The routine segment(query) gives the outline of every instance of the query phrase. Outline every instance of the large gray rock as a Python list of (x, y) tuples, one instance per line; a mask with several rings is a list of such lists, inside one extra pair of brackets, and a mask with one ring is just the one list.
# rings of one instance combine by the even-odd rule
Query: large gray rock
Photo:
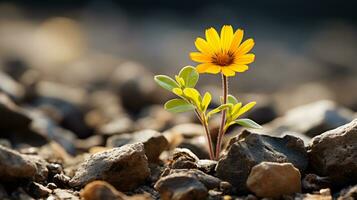
[(294, 167), (291, 163), (280, 163), (266, 162), (262, 162), (252, 168), (251, 172), (247, 180), (247, 187), (259, 197), (264, 197), (277, 198), (283, 195), (289, 195), (294, 193), (301, 192), (301, 176), (299, 170)]
[(0, 130), (4, 131), (11, 130), (26, 129), (32, 121), (30, 117), (19, 107), (12, 101), (9, 97), (2, 93), (0, 93), (0, 119), (1, 121), (0, 126)]
[(11, 181), (19, 179), (31, 179), (37, 181), (45, 181), (48, 175), (47, 162), (43, 160), (37, 156), (20, 154), (20, 153), (10, 149), (4, 147), (0, 144), (0, 180), (6, 180)]
[(357, 179), (357, 118), (351, 122), (345, 125), (335, 129), (326, 132), (320, 135), (315, 137), (311, 143), (308, 148), (308, 152), (310, 163), (312, 167), (316, 172), (318, 174), (322, 176), (328, 176), (332, 184), (336, 186), (342, 186), (347, 185), (350, 183), (355, 183)]
[(304, 134), (311, 137), (318, 135), (326, 131), (337, 127), (350, 122), (353, 118), (353, 113), (349, 110), (343, 107), (337, 105), (334, 102), (326, 100), (322, 100), (316, 102), (300, 106), (290, 110), (283, 116), (274, 120), (265, 126), (265, 131), (271, 133), (275, 135), (280, 135), (286, 132), (295, 132)]
[(74, 177), (69, 182), (70, 186), (75, 187), (82, 187), (88, 183), (95, 180), (102, 180), (106, 181), (110, 183), (119, 189), (124, 191), (133, 189), (138, 186), (142, 183), (149, 177), (150, 173), (148, 166), (148, 161), (145, 155), (144, 145), (140, 143), (121, 146), (123, 147), (115, 148), (106, 151), (94, 154), (81, 164), (77, 170)]
[(32, 146), (39, 146), (43, 145), (48, 142), (46, 136), (40, 134), (32, 130), (31, 130), (30, 126), (32, 122), (32, 118), (31, 117), (26, 110), (22, 108), (17, 105), (6, 95), (0, 92), (0, 121), (1, 121), (0, 125), (1, 137), (9, 140), (12, 144), (16, 145), (22, 143), (30, 144)]
[(110, 147), (118, 147), (122, 146), (126, 144), (131, 144), (140, 142), (144, 144), (145, 152), (147, 157), (150, 162), (157, 162), (160, 155), (164, 150), (168, 148), (168, 142), (166, 138), (159, 132), (152, 130), (148, 129), (146, 130), (139, 131), (131, 134), (126, 134), (116, 135), (109, 138), (108, 138), (107, 142), (107, 146)]
[(236, 191), (247, 192), (246, 181), (251, 170), (254, 166), (264, 161), (282, 163), (287, 162), (291, 163), (302, 172), (307, 168), (308, 162), (307, 153), (304, 147), (303, 141), (298, 138), (288, 135), (281, 138), (264, 135), (255, 134), (245, 130), (237, 137), (232, 139), (226, 153), (219, 161), (216, 168), (216, 174), (219, 179), (230, 182)]

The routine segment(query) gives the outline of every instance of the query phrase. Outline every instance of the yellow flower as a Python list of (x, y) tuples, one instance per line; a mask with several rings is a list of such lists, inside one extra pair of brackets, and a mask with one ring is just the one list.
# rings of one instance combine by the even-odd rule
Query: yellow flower
[(226, 76), (234, 76), (236, 72), (243, 72), (249, 69), (248, 64), (253, 62), (255, 58), (255, 55), (251, 53), (247, 53), (254, 47), (254, 39), (248, 39), (242, 43), (243, 35), (243, 30), (239, 29), (234, 33), (232, 26), (228, 25), (224, 25), (221, 30), (220, 37), (214, 28), (210, 28), (206, 30), (205, 34), (206, 36), (206, 40), (200, 38), (196, 38), (195, 45), (199, 52), (191, 52), (190, 56), (193, 61), (200, 63), (196, 68), (199, 73), (211, 73), (216, 74), (221, 72)]

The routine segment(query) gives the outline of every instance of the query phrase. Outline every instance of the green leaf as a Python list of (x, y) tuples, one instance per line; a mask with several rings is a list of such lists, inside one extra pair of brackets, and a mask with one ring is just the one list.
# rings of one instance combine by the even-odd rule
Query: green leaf
[(251, 102), (247, 104), (240, 108), (238, 112), (233, 116), (234, 119), (238, 119), (237, 118), (245, 113), (251, 109), (256, 105), (256, 102)]
[[(231, 111), (230, 115), (233, 117), (235, 117), (239, 111), (242, 106), (242, 103), (238, 103), (234, 105), (232, 110)], [(236, 118), (233, 118), (234, 121)]]
[(191, 66), (185, 66), (179, 73), (179, 77), (183, 78), (185, 83), (185, 87), (192, 88), (197, 84), (199, 77), (199, 75), (195, 68)]
[(185, 83), (186, 84), (184, 79), (176, 75), (175, 78), (177, 82), (180, 86), (181, 87), (185, 87)]
[(218, 107), (214, 109), (209, 112), (208, 111), (207, 118), (208, 118), (212, 116), (212, 115), (222, 111), (222, 110), (227, 109), (233, 105), (231, 104), (224, 104), (222, 105), (221, 105)]
[(184, 112), (192, 110), (196, 109), (195, 108), (193, 105), (181, 99), (172, 99), (165, 103), (164, 108), (170, 112), (177, 113)]
[(179, 96), (182, 96), (183, 94), (183, 92), (181, 88), (174, 88), (172, 91), (173, 93)]
[(192, 100), (197, 106), (198, 107), (200, 108), (202, 99), (201, 100), (201, 96), (200, 94), (196, 89), (192, 88), (185, 88), (183, 91), (185, 96)]
[(158, 75), (154, 77), (155, 82), (163, 88), (167, 90), (171, 91), (175, 88), (179, 87), (179, 86), (174, 80), (167, 76), (163, 75)]
[(210, 93), (208, 92), (206, 92), (202, 100), (202, 110), (204, 113), (207, 109), (210, 103), (212, 98)]
[(261, 126), (252, 120), (248, 119), (239, 119), (232, 122), (235, 123), (247, 128), (259, 129), (262, 128)]
[(228, 103), (232, 103), (234, 105), (238, 103), (238, 101), (234, 96), (229, 94), (227, 97), (227, 101)]

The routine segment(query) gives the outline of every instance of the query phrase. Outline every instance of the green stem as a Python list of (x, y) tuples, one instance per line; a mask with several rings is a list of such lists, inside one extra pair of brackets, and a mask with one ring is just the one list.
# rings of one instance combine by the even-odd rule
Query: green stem
[[(222, 140), (225, 133), (224, 126), (225, 126), (226, 116), (226, 109), (222, 111), (222, 115), (221, 122), (218, 135), (217, 138), (216, 149), (216, 153), (215, 157), (218, 161), (220, 153), (221, 150)], [(223, 99), (223, 104), (225, 104), (227, 103), (228, 89), (228, 81), (227, 77), (223, 74), (222, 75)]]
[(197, 110), (198, 109), (195, 109), (195, 113), (199, 119), (201, 123), (204, 128), (205, 134), (206, 132), (206, 137), (209, 148), (209, 155), (211, 160), (215, 160), (215, 158), (213, 150), (213, 146), (210, 132), (208, 127), (208, 123), (205, 116), (201, 116)]

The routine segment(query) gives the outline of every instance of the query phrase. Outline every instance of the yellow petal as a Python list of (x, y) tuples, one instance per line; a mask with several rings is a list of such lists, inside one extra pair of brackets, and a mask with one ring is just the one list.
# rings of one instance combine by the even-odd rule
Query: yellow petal
[(221, 30), (221, 45), (223, 52), (229, 52), (227, 51), (231, 48), (230, 47), (233, 37), (233, 30), (232, 26), (228, 25), (224, 25)]
[(244, 54), (246, 55), (242, 55), (236, 58), (234, 62), (234, 64), (242, 65), (249, 64), (253, 62), (254, 62), (255, 58), (255, 55), (253, 54)]
[(247, 104), (241, 108), (235, 116), (232, 117), (235, 119), (237, 118), (248, 111), (253, 107), (255, 106), (256, 102), (251, 102)]
[(216, 65), (210, 64), (210, 67), (204, 72), (209, 73), (216, 74), (220, 72), (221, 71), (221, 67)]
[(199, 64), (196, 68), (197, 72), (200, 73), (205, 73), (207, 69), (211, 67), (212, 66), (214, 65), (207, 63), (203, 63), (205, 64)]
[(210, 45), (214, 52), (217, 52), (221, 50), (221, 47), (220, 40), (219, 36), (217, 32), (214, 28), (210, 28), (208, 29), (207, 29), (205, 33), (208, 44)]
[(197, 38), (195, 42), (195, 45), (197, 49), (203, 53), (208, 54), (208, 55), (213, 53), (213, 51), (209, 44), (208, 45), (207, 41), (201, 38)]
[(241, 42), (243, 38), (244, 32), (242, 29), (238, 29), (234, 34), (233, 37), (230, 47), (230, 52), (234, 52), (238, 50), (236, 49), (238, 49)]
[(235, 72), (228, 67), (222, 67), (222, 73), (226, 76), (234, 76), (235, 74)]
[(255, 44), (253, 39), (248, 39), (242, 43), (239, 47), (237, 51), (235, 51), (235, 54), (236, 56), (243, 55), (249, 52), (254, 46), (254, 44)]
[(190, 57), (193, 61), (198, 62), (206, 63), (211, 61), (211, 60), (210, 56), (207, 55), (202, 53), (196, 52), (191, 52), (190, 55)]
[(250, 68), (246, 65), (233, 64), (229, 66), (229, 68), (236, 72), (244, 72)]

